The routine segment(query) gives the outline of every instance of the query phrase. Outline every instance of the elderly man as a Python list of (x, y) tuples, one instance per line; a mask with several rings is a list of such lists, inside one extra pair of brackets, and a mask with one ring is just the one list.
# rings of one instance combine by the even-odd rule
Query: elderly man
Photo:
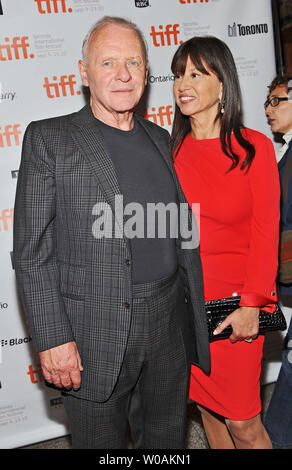
[[(292, 77), (284, 76), (277, 76), (269, 87), (269, 95), (265, 104), (266, 112), (272, 131), (281, 135), (284, 143), (277, 156), (281, 185), (281, 211), (280, 244), (279, 284), (278, 285), (280, 298), (284, 306), (292, 307), (292, 264), (291, 260), (292, 246)], [(292, 448), (292, 333), (292, 319), (286, 337), (286, 347), (282, 355), (282, 365), (269, 406), (266, 417), (266, 426), (273, 445), (278, 448)]]
[[(74, 114), (31, 123), (26, 132), (16, 198), (14, 249), (15, 267), (18, 283), (36, 350), (40, 352), (41, 365), (46, 381), (63, 389), (65, 407), (71, 424), (73, 448), (126, 448), (126, 427), (129, 420), (133, 440), (136, 448), (183, 448), (185, 414), (190, 360), (208, 373), (210, 366), (208, 336), (204, 312), (202, 278), (198, 246), (186, 249), (181, 236), (173, 237), (168, 230), (166, 236), (129, 236), (141, 219), (131, 223), (131, 210), (145, 209), (148, 203), (179, 207), (186, 203), (173, 169), (169, 146), (169, 133), (133, 112), (144, 91), (148, 70), (145, 44), (141, 33), (135, 25), (121, 18), (105, 17), (90, 30), (83, 44), (83, 59), (78, 63), (83, 83), (91, 91), (90, 103)], [(145, 218), (145, 233), (152, 232), (149, 221)], [(191, 212), (187, 206), (187, 215), (191, 221)]]

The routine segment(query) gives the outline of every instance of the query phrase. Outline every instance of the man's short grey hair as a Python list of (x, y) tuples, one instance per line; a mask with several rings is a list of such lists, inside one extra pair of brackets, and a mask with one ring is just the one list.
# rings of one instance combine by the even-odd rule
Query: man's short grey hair
[(141, 44), (144, 56), (146, 66), (148, 62), (148, 50), (146, 41), (142, 32), (135, 23), (131, 21), (121, 17), (105, 16), (94, 24), (92, 26), (86, 35), (83, 42), (82, 49), (82, 57), (85, 64), (87, 66), (88, 58), (88, 46), (91, 38), (93, 34), (105, 26), (110, 25), (116, 25), (131, 29), (136, 33), (138, 37)]

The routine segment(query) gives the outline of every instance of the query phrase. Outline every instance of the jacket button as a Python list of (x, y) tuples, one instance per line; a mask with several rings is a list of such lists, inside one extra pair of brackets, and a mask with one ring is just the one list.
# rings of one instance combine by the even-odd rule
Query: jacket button
[(124, 306), (127, 310), (128, 309), (130, 308), (130, 304), (126, 302), (125, 301)]
[(125, 262), (127, 266), (130, 266), (131, 264), (131, 260), (127, 259), (126, 260)]
[(273, 290), (271, 293), (271, 296), (275, 296), (275, 292)]

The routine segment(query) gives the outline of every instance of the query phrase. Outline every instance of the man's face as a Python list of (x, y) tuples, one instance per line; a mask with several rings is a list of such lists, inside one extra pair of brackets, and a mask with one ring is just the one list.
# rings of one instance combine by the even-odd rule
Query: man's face
[(148, 71), (146, 65), (142, 47), (136, 32), (129, 28), (117, 25), (107, 25), (92, 35), (88, 47), (88, 55), (87, 66), (81, 61), (79, 61), (79, 68), (84, 86), (89, 86), (91, 94), (91, 105), (95, 116), (106, 122), (110, 116), (131, 111), (138, 103), (143, 93), (147, 80), (147, 75)]
[[(280, 101), (277, 106), (273, 107), (269, 104), (267, 108), (266, 107), (266, 112), (272, 132), (284, 134), (288, 132), (292, 127), (292, 102), (286, 101)], [(269, 100), (274, 97), (288, 97), (287, 89), (287, 85), (283, 84), (278, 86), (273, 90), (271, 92), (269, 96)]]

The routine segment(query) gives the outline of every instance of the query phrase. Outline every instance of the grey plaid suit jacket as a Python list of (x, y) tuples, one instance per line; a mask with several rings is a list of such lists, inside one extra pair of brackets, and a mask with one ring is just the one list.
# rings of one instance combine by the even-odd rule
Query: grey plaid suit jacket
[[(114, 167), (104, 145), (103, 138), (89, 105), (87, 105), (77, 113), (30, 123), (25, 134), (15, 204), (14, 241), (14, 262), (18, 286), (36, 351), (46, 350), (67, 342), (76, 341), (83, 365), (81, 390), (72, 393), (85, 399), (102, 402), (108, 399), (116, 382), (124, 356), (131, 319), (132, 286), (129, 241), (125, 238), (93, 238), (92, 225), (96, 218), (92, 213), (93, 206), (99, 202), (107, 203), (114, 208), (114, 196), (120, 193)], [(182, 250), (178, 241), (179, 263), (189, 301), (189, 317), (182, 320), (182, 328), (189, 359), (208, 373), (210, 368), (209, 345), (204, 309), (201, 264), (198, 249)], [(170, 155), (169, 134), (158, 126), (137, 116), (138, 120), (157, 147), (168, 165), (177, 186), (179, 201), (186, 202), (174, 171)]]

